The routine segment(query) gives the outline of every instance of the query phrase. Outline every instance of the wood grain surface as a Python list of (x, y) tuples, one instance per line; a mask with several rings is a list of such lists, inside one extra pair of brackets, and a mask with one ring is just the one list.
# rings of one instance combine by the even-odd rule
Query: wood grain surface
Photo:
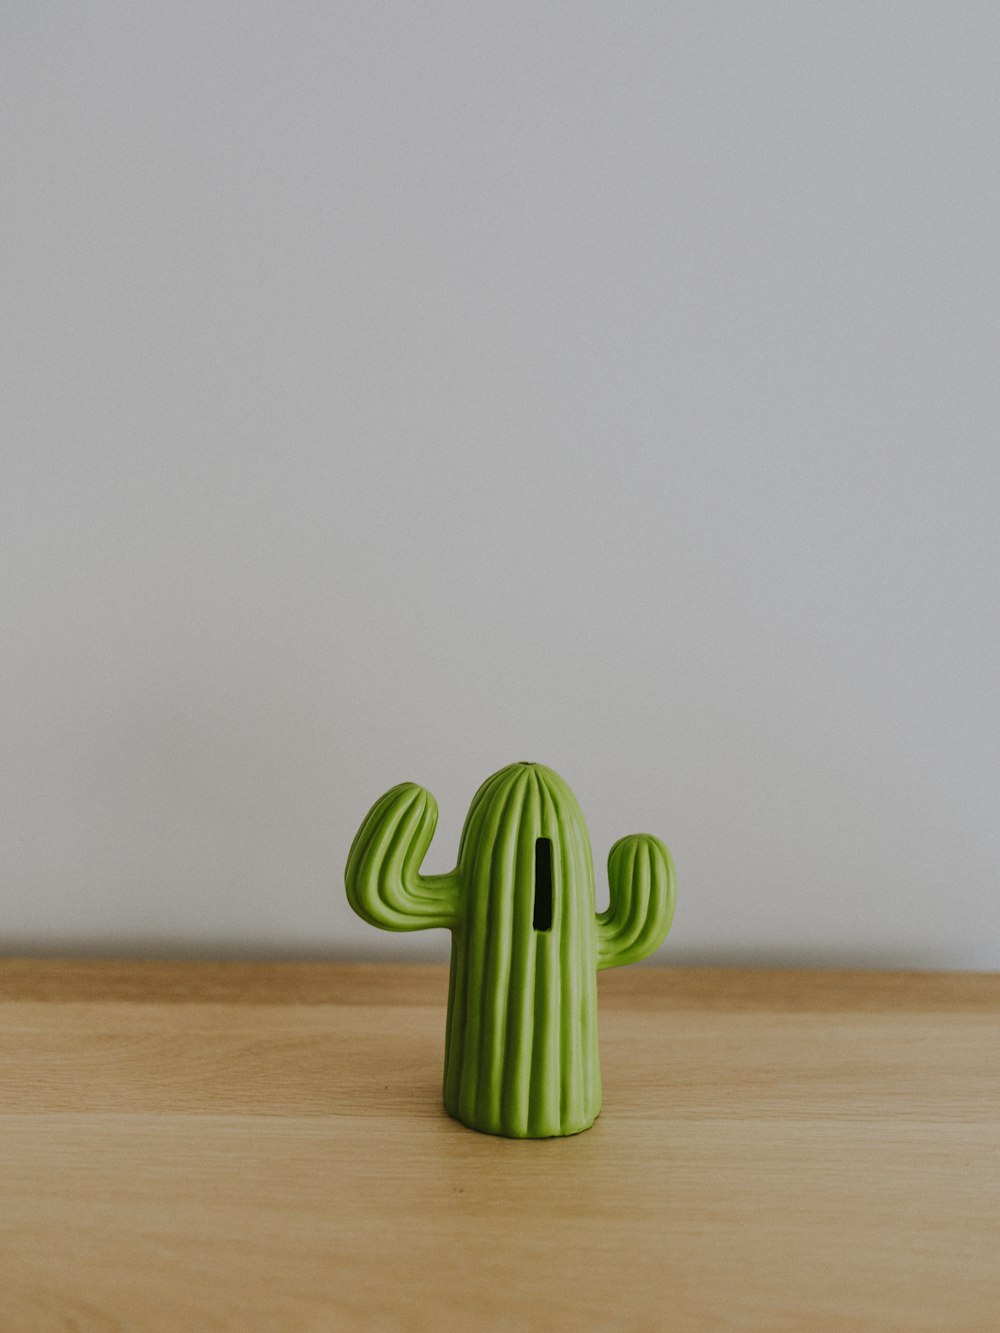
[(9, 959), (0, 964), (0, 1329), (196, 1333), (218, 1330), (850, 1330), (1000, 1330), (1000, 976), (632, 968), (600, 976), (604, 1111), (593, 1129), (575, 1138), (519, 1143), (476, 1134), (447, 1119), (439, 1104), (447, 977), (442, 967), (86, 962)]

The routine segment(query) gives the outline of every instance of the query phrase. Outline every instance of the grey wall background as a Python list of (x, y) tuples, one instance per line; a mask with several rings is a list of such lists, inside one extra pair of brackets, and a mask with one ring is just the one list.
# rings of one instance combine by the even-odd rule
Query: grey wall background
[(0, 947), (9, 951), (445, 957), (445, 934), (384, 936), (352, 917), (342, 897), (341, 870), (355, 826), (385, 787), (413, 778), (437, 794), (442, 816), (426, 869), (449, 869), (472, 791), (496, 767), (523, 756), (551, 764), (573, 784), (589, 820), (603, 905), (607, 848), (619, 834), (646, 828), (667, 838), (679, 866), (679, 912), (663, 960), (1000, 967), (998, 266), (1000, 10), (994, 3), (317, 4), (123, 3), (5, 5), (2, 18), (3, 394)]

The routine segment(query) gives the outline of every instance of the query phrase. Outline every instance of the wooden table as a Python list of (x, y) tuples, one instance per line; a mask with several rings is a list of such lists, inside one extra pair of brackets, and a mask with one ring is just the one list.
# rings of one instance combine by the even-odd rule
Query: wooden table
[(769, 1330), (1000, 1330), (1000, 976), (631, 968), (600, 975), (605, 1110), (593, 1130), (572, 1139), (520, 1142), (477, 1135), (445, 1117), (439, 1097), (447, 976), (441, 967), (0, 961), (0, 1329), (199, 1333), (215, 1330)]

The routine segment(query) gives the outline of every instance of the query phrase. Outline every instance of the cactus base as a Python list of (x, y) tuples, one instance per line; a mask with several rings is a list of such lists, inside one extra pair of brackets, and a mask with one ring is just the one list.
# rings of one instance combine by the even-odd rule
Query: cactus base
[(445, 1103), (445, 1109), (450, 1118), (467, 1128), (483, 1134), (519, 1140), (570, 1137), (583, 1133), (593, 1127), (600, 1113), (578, 1125), (568, 1124), (546, 1130), (533, 1131), (529, 1129), (523, 1131), (502, 1124), (472, 1123), (464, 1118)]

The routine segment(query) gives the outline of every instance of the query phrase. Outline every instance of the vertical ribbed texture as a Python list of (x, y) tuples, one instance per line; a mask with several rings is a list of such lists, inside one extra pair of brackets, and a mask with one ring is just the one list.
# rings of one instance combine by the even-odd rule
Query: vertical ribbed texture
[(451, 927), (455, 917), (457, 881), (454, 875), (420, 876), (418, 870), (435, 831), (438, 813), (433, 796), (415, 783), (402, 783), (390, 790), (373, 806), (352, 843), (345, 874), (347, 897), (353, 909), (369, 923), (390, 930), (404, 931), (436, 926)]
[(676, 896), (674, 867), (669, 849), (654, 835), (636, 834), (619, 840), (610, 850), (608, 864), (610, 900), (608, 909), (597, 917), (597, 967), (604, 968), (635, 962), (647, 956), (662, 944), (673, 920)]
[[(386, 792), (369, 813), (352, 845), (345, 873), (351, 906), (368, 922), (395, 931), (442, 925), (453, 930), (443, 1099), (450, 1114), (474, 1129), (516, 1138), (569, 1135), (590, 1127), (602, 1107), (596, 1000), (596, 969), (638, 960), (660, 945), (668, 932), (674, 909), (674, 872), (668, 849), (655, 837), (638, 834), (616, 843), (609, 856), (610, 907), (595, 917), (593, 868), (588, 834), (575, 796), (557, 774), (542, 765), (519, 763), (493, 774), (476, 793), (463, 829), (457, 869), (449, 875), (421, 876), (418, 871), (436, 825), (437, 807), (430, 793), (410, 782)], [(551, 926), (535, 929), (536, 843), (547, 838), (551, 853)]]
[[(484, 1131), (518, 1138), (573, 1134), (591, 1125), (600, 1109), (601, 1094), (597, 1038), (594, 938), (594, 882), (589, 842), (576, 798), (556, 774), (543, 766), (520, 764), (501, 771), (477, 792), (464, 829), (458, 869), (462, 908), (454, 927), (444, 1090), (446, 1109), (463, 1123)], [(535, 843), (542, 836), (552, 842), (552, 928), (542, 932), (533, 929)]]

